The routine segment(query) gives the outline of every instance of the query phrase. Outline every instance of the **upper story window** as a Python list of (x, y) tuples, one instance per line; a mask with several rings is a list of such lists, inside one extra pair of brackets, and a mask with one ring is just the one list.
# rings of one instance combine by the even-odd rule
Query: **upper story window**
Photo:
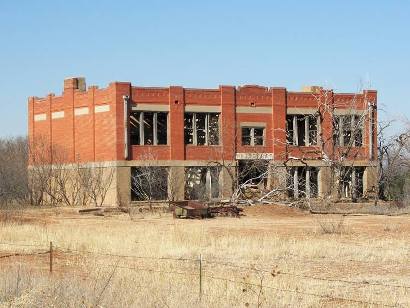
[(335, 116), (333, 120), (333, 137), (334, 145), (341, 146), (346, 146), (359, 147), (363, 145), (363, 117), (359, 115), (342, 115), (340, 116)]
[(265, 129), (262, 127), (242, 127), (242, 145), (249, 146), (260, 146), (264, 145), (264, 133)]
[(219, 125), (220, 113), (185, 113), (184, 120), (184, 134), (185, 144), (200, 145), (219, 145)]
[(147, 112), (130, 112), (130, 141), (131, 145), (167, 145), (167, 130), (168, 114), (165, 112)]
[(317, 116), (313, 114), (308, 115), (287, 115), (286, 127), (287, 133), (287, 143), (292, 145), (301, 146), (306, 146), (317, 145), (318, 133), (318, 125)]

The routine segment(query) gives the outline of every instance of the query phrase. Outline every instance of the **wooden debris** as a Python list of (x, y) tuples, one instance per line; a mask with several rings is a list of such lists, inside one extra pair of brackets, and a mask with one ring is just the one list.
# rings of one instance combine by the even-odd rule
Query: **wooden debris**
[(221, 216), (240, 217), (243, 210), (243, 209), (236, 206), (236, 205), (225, 206), (222, 205), (222, 206), (211, 207), (209, 208), (209, 212), (211, 216)]

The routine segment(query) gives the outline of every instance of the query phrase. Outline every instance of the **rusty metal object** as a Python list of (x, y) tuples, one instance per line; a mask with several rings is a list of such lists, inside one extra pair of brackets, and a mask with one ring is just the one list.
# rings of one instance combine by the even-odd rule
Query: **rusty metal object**
[(241, 217), (243, 209), (238, 207), (233, 204), (225, 205), (221, 205), (221, 203), (214, 203), (206, 204), (201, 202), (195, 201), (174, 201), (170, 203), (173, 212), (174, 218), (198, 218), (200, 219), (205, 218), (209, 218), (218, 216), (229, 217)]
[(209, 215), (208, 206), (203, 203), (196, 201), (172, 201), (171, 204), (173, 212), (174, 218), (200, 218), (200, 219), (204, 218), (209, 217)]

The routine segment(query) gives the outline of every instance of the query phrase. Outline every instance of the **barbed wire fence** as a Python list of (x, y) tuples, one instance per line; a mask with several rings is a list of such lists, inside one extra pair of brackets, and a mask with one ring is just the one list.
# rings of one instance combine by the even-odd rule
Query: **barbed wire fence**
[[(367, 287), (374, 286), (391, 289), (400, 289), (406, 293), (410, 293), (410, 285), (390, 284), (386, 283), (363, 281), (357, 281), (316, 276), (273, 269), (269, 269), (253, 265), (246, 264), (238, 264), (231, 262), (226, 258), (222, 261), (207, 259), (200, 255), (196, 258), (176, 257), (159, 257), (116, 254), (85, 250), (78, 250), (61, 247), (52, 242), (47, 245), (39, 243), (31, 244), (4, 242), (0, 242), (0, 246), (8, 246), (26, 249), (31, 248), (30, 252), (24, 251), (16, 251), (0, 254), (0, 259), (30, 256), (48, 256), (49, 270), (50, 274), (63, 271), (55, 268), (54, 266), (58, 259), (57, 254), (61, 255), (72, 256), (75, 254), (83, 256), (87, 255), (104, 257), (117, 258), (117, 264), (107, 263), (95, 263), (96, 266), (117, 269), (125, 269), (140, 272), (157, 273), (193, 277), (198, 277), (198, 291), (193, 291), (201, 299), (204, 294), (204, 282), (207, 280), (222, 281), (236, 285), (243, 286), (249, 286), (265, 290), (273, 290), (279, 292), (290, 293), (337, 301), (356, 303), (365, 305), (391, 307), (397, 307), (399, 306), (375, 301), (370, 301), (359, 299), (305, 291), (303, 290), (267, 285), (260, 282), (239, 280), (232, 278), (222, 277), (215, 275), (209, 269), (209, 265), (213, 267), (218, 266), (247, 271), (274, 277), (281, 276), (289, 276), (301, 279), (305, 279)], [(120, 264), (120, 261), (129, 260), (154, 260), (158, 262), (172, 261), (173, 262), (188, 262), (197, 270), (194, 272), (185, 271), (166, 270)], [(149, 288), (153, 286), (149, 285), (138, 285), (138, 287), (145, 288)]]

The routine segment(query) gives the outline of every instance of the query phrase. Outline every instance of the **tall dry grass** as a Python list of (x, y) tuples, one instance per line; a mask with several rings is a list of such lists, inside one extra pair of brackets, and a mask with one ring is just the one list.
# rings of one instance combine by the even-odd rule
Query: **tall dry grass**
[[(39, 247), (6, 245), (0, 245), (0, 252), (46, 250), (51, 240), (57, 248), (53, 274), (49, 276), (47, 254), (30, 257), (15, 257), (7, 261), (0, 259), (0, 301), (4, 306), (39, 307), (50, 306), (63, 307), (232, 307), (272, 307), (305, 306), (312, 307), (369, 306), (364, 302), (401, 306), (410, 305), (410, 289), (373, 284), (398, 285), (410, 285), (409, 246), (408, 234), (383, 231), (386, 220), (380, 220), (380, 233), (376, 235), (360, 229), (355, 221), (343, 221), (350, 232), (323, 234), (319, 225), (310, 217), (295, 217), (291, 219), (245, 217), (240, 219), (222, 218), (201, 221), (175, 220), (168, 216), (146, 216), (142, 219), (131, 219), (125, 215), (99, 218), (88, 216), (79, 219), (77, 215), (43, 212), (53, 218), (50, 222), (14, 224), (4, 224), (0, 226), (0, 243), (39, 245)], [(203, 255), (203, 296), (199, 298), (199, 254)], [(129, 258), (110, 256), (105, 254), (141, 256), (145, 258)], [(332, 280), (344, 280), (358, 283), (352, 284)], [(391, 218), (390, 224), (397, 222), (397, 218)], [(360, 302), (342, 300), (341, 298), (352, 299)], [(172, 259), (158, 260), (159, 257)], [(173, 260), (179, 258), (191, 260)]]

